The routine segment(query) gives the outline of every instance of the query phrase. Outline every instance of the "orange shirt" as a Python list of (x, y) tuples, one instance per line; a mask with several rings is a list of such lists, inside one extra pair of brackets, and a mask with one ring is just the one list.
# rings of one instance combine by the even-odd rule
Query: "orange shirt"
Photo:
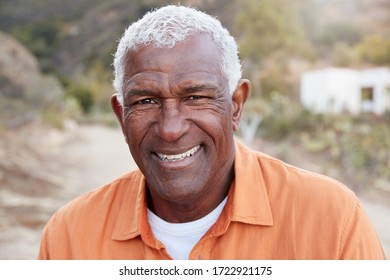
[[(218, 220), (192, 249), (189, 259), (385, 259), (381, 245), (373, 228), (354, 193), (340, 183), (327, 177), (312, 173), (293, 167), (259, 152), (253, 152), (236, 141), (235, 179), (230, 190), (227, 203)], [(155, 239), (147, 220), (145, 193), (145, 179), (140, 171), (135, 171), (117, 179), (108, 185), (77, 198), (55, 213), (43, 231), (39, 259), (171, 259), (162, 243)]]

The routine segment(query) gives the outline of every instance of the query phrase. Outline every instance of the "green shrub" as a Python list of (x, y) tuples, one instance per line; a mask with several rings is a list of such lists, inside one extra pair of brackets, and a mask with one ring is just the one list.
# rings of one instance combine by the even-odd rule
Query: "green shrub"
[(94, 103), (92, 91), (90, 89), (83, 85), (75, 83), (76, 84), (71, 84), (67, 89), (66, 96), (75, 98), (78, 102), (82, 109), (83, 113), (89, 113)]
[(274, 139), (281, 139), (290, 136), (296, 135), (308, 128), (313, 122), (314, 115), (313, 115), (302, 107), (300, 103), (294, 101), (288, 96), (274, 91), (271, 95), (271, 99), (268, 104), (269, 108), (266, 115), (265, 115), (261, 124), (260, 132), (262, 136)]
[(59, 22), (54, 21), (50, 20), (40, 22), (16, 27), (11, 31), (12, 35), (24, 45), (38, 58), (42, 72), (49, 72), (55, 68), (51, 59), (51, 56), (55, 51), (61, 39), (61, 26)]

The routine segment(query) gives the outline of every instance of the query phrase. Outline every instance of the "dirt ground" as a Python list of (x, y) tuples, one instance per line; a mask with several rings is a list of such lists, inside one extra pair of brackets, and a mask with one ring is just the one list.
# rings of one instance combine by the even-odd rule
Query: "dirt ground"
[[(0, 179), (0, 236), (0, 259), (36, 259), (38, 252), (41, 232), (44, 226), (54, 211), (76, 196), (96, 188), (105, 184), (135, 167), (120, 130), (101, 126), (71, 126), (66, 131), (48, 130), (44, 138), (40, 137), (34, 129), (26, 133), (30, 140), (30, 145), (37, 147), (40, 154), (33, 156), (40, 158), (40, 162), (30, 162), (27, 156), (22, 158), (26, 163), (22, 166), (11, 166), (13, 171), (8, 174), (3, 174), (3, 180)], [(38, 166), (42, 168), (40, 176), (26, 179), (27, 175), (15, 173), (17, 169), (28, 170), (29, 164), (34, 169), (30, 172), (35, 174)], [(19, 189), (15, 189), (16, 182), (23, 186)], [(19, 150), (30, 150), (23, 147)], [(9, 141), (15, 141), (14, 137)], [(6, 187), (11, 184), (12, 188)], [(19, 156), (17, 149), (15, 153)], [(9, 178), (17, 176), (20, 178)]]
[[(13, 135), (9, 136), (0, 143), (0, 259), (35, 259), (38, 254), (41, 230), (54, 212), (68, 201), (80, 194), (101, 186), (124, 173), (137, 167), (132, 160), (120, 130), (116, 128), (109, 128), (101, 126), (77, 126), (70, 124), (65, 131), (47, 130), (42, 138), (42, 131), (33, 129), (24, 131), (22, 137)], [(390, 202), (388, 194), (384, 195), (376, 191), (371, 191), (358, 194), (376, 229), (385, 249), (386, 255), (390, 257)], [(19, 160), (8, 162), (5, 156), (10, 154)], [(29, 177), (27, 173), (34, 174)]]

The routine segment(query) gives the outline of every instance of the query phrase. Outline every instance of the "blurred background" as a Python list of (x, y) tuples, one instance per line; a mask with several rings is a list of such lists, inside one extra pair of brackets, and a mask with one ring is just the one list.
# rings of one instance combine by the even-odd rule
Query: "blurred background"
[[(239, 137), (254, 149), (260, 150), (297, 166), (336, 178), (351, 188), (360, 198), (378, 233), (388, 257), (390, 253), (390, 2), (386, 0), (189, 0), (179, 2), (183, 5), (191, 5), (219, 18), (239, 43), (245, 78), (252, 80), (252, 94), (246, 106)], [(40, 235), (43, 227), (55, 210), (74, 197), (100, 186), (135, 167), (110, 107), (113, 56), (118, 40), (127, 26), (152, 8), (180, 1), (146, 0), (135, 1), (123, 0), (0, 0), (0, 259), (35, 259), (38, 252)]]

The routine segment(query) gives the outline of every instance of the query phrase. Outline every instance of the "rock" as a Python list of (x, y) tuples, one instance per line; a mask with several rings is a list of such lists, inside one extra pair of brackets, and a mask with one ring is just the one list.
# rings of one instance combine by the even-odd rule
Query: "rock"
[(32, 121), (46, 105), (57, 99), (64, 94), (64, 90), (57, 79), (51, 76), (43, 75), (40, 71), (37, 59), (21, 44), (12, 37), (0, 31), (0, 125), (12, 128), (21, 126)]

